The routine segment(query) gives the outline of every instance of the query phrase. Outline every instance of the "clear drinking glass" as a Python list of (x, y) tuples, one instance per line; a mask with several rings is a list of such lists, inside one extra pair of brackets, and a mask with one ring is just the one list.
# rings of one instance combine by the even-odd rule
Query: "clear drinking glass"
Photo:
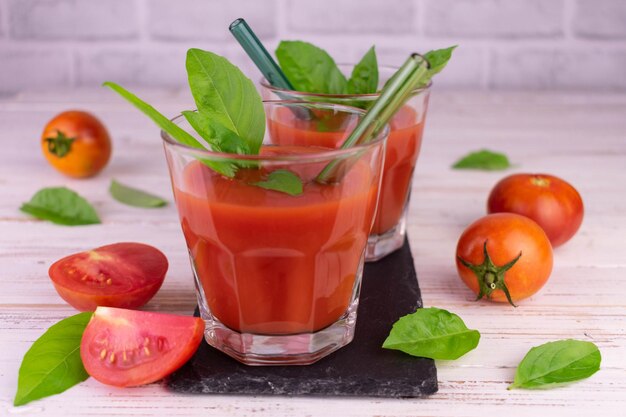
[[(162, 133), (175, 199), (193, 270), (201, 316), (206, 322), (205, 338), (209, 344), (248, 365), (310, 364), (349, 343), (353, 338), (367, 237), (373, 222), (378, 198), (387, 129), (371, 142), (346, 149), (330, 149), (302, 143), (298, 138), (303, 136), (336, 143), (345, 139), (362, 116), (363, 111), (345, 106), (324, 103), (269, 101), (264, 103), (268, 121), (261, 155), (226, 154), (191, 148), (176, 142), (166, 132)], [(303, 193), (295, 196), (261, 187), (258, 183), (267, 180), (269, 173), (286, 169), (302, 178)], [(316, 181), (316, 175), (333, 160), (342, 160), (344, 175), (336, 183), (323, 184)], [(211, 169), (234, 165), (239, 167), (234, 178), (228, 178)], [(198, 138), (182, 116), (173, 120), (191, 134)]]
[[(407, 102), (390, 121), (390, 132), (387, 142), (383, 176), (377, 212), (373, 228), (369, 237), (366, 252), (366, 261), (377, 261), (402, 246), (406, 235), (406, 221), (413, 175), (417, 159), (420, 151), (430, 91), (430, 85), (415, 90)], [(348, 105), (366, 108), (378, 98), (380, 94), (342, 95), (320, 94), (307, 93), (273, 87), (264, 78), (261, 82), (263, 99), (300, 100)], [(399, 68), (379, 67), (380, 88)], [(345, 74), (349, 74), (354, 66), (351, 65), (338, 65)]]

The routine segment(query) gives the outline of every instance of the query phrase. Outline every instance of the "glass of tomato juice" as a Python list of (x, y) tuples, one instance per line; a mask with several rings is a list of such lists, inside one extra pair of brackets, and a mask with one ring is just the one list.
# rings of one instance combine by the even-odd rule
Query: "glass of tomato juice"
[[(414, 91), (409, 99), (390, 121), (390, 132), (387, 142), (382, 181), (377, 213), (372, 231), (369, 237), (366, 252), (366, 261), (376, 261), (401, 247), (405, 241), (407, 216), (413, 175), (421, 145), (430, 91), (430, 84)], [(333, 103), (368, 108), (381, 94), (339, 95), (309, 93), (283, 89), (271, 86), (264, 78), (261, 83), (263, 98), (267, 100), (274, 99), (298, 100)], [(399, 68), (379, 66), (380, 89)], [(334, 146), (330, 143), (312, 142), (323, 138), (315, 135), (309, 137), (301, 136), (307, 146), (321, 145), (326, 146)], [(353, 65), (338, 65), (345, 74), (349, 74)]]
[[(367, 238), (374, 221), (388, 129), (370, 142), (345, 149), (324, 145), (340, 143), (347, 137), (364, 113), (361, 109), (327, 103), (265, 101), (264, 105), (268, 120), (263, 144), (259, 155), (226, 154), (191, 148), (176, 142), (166, 132), (162, 133), (175, 199), (195, 278), (200, 313), (206, 324), (205, 338), (210, 345), (248, 365), (310, 364), (349, 343), (353, 338)], [(299, 176), (303, 186), (301, 195), (294, 195), (258, 186), (270, 173), (278, 170), (287, 170)], [(316, 177), (330, 161), (340, 161), (342, 175), (330, 183), (318, 182)], [(225, 177), (209, 167), (235, 163), (239, 167), (233, 178)], [(173, 120), (191, 134), (196, 135), (182, 116)], [(311, 138), (311, 144), (306, 144), (302, 137)]]

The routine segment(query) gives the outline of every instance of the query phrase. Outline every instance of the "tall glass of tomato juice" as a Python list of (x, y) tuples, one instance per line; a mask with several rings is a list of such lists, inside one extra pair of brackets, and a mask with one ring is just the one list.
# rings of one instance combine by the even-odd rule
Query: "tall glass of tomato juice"
[[(375, 214), (388, 129), (370, 142), (347, 149), (336, 149), (325, 144), (340, 142), (347, 137), (364, 112), (355, 108), (325, 103), (273, 101), (263, 103), (269, 121), (260, 155), (226, 154), (186, 147), (162, 132), (175, 199), (194, 274), (200, 313), (206, 324), (205, 338), (209, 344), (248, 365), (310, 364), (349, 343), (353, 339), (365, 250)], [(298, 175), (303, 183), (302, 194), (294, 195), (258, 186), (270, 173), (278, 170), (287, 170)], [(343, 176), (334, 183), (322, 184), (315, 178), (329, 162), (341, 160)], [(221, 164), (233, 164), (239, 168), (233, 178), (224, 177), (211, 168)], [(173, 120), (191, 134), (196, 135), (181, 116)], [(313, 113), (325, 121), (323, 126), (306, 117)], [(311, 145), (300, 141), (300, 136), (314, 138)]]
[[(430, 90), (430, 85), (415, 90), (411, 97), (390, 121), (390, 132), (387, 142), (383, 174), (377, 213), (372, 231), (369, 237), (366, 252), (366, 261), (376, 261), (401, 247), (405, 241), (407, 217), (413, 175), (421, 146)], [(282, 89), (271, 86), (264, 78), (261, 82), (263, 98), (267, 100), (272, 99), (283, 99), (333, 103), (367, 108), (378, 98), (379, 94), (344, 95), (316, 94)], [(329, 143), (326, 138), (314, 135), (308, 136), (302, 133), (293, 139), (302, 139), (301, 144), (339, 147), (341, 142)], [(399, 69), (392, 67), (379, 67), (380, 88)], [(350, 73), (354, 65), (338, 65), (345, 74)]]

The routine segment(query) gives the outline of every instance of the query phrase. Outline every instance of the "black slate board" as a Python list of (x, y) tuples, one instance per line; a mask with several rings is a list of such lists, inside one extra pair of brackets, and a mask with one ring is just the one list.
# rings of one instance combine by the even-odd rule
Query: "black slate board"
[(266, 395), (362, 396), (398, 398), (413, 398), (435, 393), (438, 388), (434, 360), (413, 357), (397, 351), (381, 349), (382, 343), (397, 319), (423, 306), (409, 245), (405, 240), (404, 247), (376, 263), (368, 263), (365, 267), (354, 341), (353, 342), (310, 366), (245, 366), (203, 342), (192, 359), (167, 379), (166, 384), (173, 391), (185, 393)]

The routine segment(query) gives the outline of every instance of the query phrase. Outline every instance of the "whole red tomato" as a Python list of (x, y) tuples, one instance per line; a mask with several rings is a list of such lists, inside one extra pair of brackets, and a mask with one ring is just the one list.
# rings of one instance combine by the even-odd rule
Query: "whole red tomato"
[(582, 198), (575, 188), (565, 181), (555, 176), (544, 174), (514, 174), (503, 179), (495, 185), (488, 198), (487, 207), (488, 213), (508, 212), (515, 213), (531, 218), (543, 228), (554, 247), (561, 245), (569, 240), (578, 230), (582, 222), (584, 211)]
[(50, 164), (59, 171), (71, 177), (82, 178), (95, 175), (105, 167), (111, 155), (111, 140), (105, 127), (97, 118), (89, 113), (81, 111), (66, 111), (57, 115), (46, 125), (42, 134), (41, 143), (43, 153)]
[(466, 228), (458, 242), (456, 252), (456, 261), (458, 273), (463, 281), (480, 299), (484, 296), (493, 301), (513, 303), (534, 294), (548, 281), (553, 265), (553, 256), (551, 244), (542, 228), (529, 218), (511, 213), (501, 213), (488, 215), (476, 221)]

